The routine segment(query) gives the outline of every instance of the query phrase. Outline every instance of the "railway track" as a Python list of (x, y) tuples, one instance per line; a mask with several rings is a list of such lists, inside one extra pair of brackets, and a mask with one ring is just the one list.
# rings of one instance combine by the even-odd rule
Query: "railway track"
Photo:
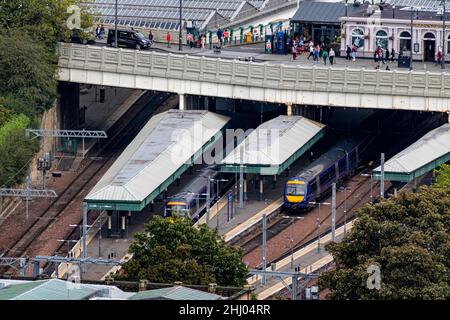
[(87, 154), (97, 160), (86, 160), (82, 164), (83, 167), (73, 182), (63, 190), (57, 198), (40, 214), (34, 219), (36, 219), (26, 230), (11, 247), (6, 250), (2, 255), (17, 256), (29, 255), (29, 249), (33, 243), (38, 237), (42, 236), (45, 231), (52, 226), (61, 215), (66, 212), (66, 208), (74, 201), (81, 201), (84, 199), (83, 192), (92, 187), (90, 183), (94, 178), (114, 160), (141, 129), (159, 104), (168, 98), (170, 94), (157, 94), (152, 96), (151, 93), (146, 93), (130, 108), (108, 132), (109, 137), (106, 143), (99, 147), (99, 143)]
[[(302, 221), (295, 221), (293, 226), (291, 219), (285, 219), (280, 217), (274, 218), (273, 223), (269, 225), (267, 236), (268, 265), (290, 255), (292, 250), (296, 250), (311, 241), (317, 240), (317, 217), (316, 209), (306, 214)], [(353, 188), (351, 193), (347, 194), (347, 216), (345, 217), (342, 210), (345, 206), (343, 197), (338, 203), (336, 210), (336, 225), (341, 224), (346, 217), (348, 221), (354, 216), (355, 208), (360, 207), (365, 198), (367, 198), (371, 190), (367, 187), (371, 178), (358, 176), (350, 180), (357, 180)], [(259, 229), (253, 236), (248, 238), (240, 245), (244, 250), (244, 261), (256, 268), (261, 267), (261, 252), (262, 234)], [(321, 227), (320, 231), (321, 235), (327, 232), (331, 229), (331, 211), (328, 207), (326, 210), (322, 209), (323, 213), (327, 212), (325, 215), (321, 214)], [(290, 246), (286, 247), (291, 241), (292, 230), (288, 230), (288, 228), (293, 228), (294, 235), (291, 250)], [(374, 191), (379, 183), (374, 183)], [(350, 201), (355, 199), (355, 194), (358, 196), (356, 201)]]

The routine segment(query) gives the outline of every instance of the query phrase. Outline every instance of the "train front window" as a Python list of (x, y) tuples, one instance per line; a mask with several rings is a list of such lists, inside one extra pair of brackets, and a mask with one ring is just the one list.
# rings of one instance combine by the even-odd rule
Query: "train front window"
[(175, 216), (173, 215), (180, 216), (185, 216), (186, 214), (187, 209), (182, 205), (171, 205), (167, 210), (170, 216)]
[(301, 196), (305, 195), (306, 187), (306, 185), (304, 184), (292, 184), (287, 186), (287, 195), (296, 196)]

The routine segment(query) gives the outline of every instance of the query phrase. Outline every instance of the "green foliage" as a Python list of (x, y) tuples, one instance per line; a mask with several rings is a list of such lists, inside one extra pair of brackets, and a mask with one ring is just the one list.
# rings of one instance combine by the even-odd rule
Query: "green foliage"
[(450, 165), (446, 164), (442, 164), (436, 171), (437, 176), (436, 177), (436, 183), (433, 185), (435, 188), (448, 189), (450, 188)]
[(0, 186), (5, 186), (10, 187), (17, 183), (21, 183), (26, 172), (23, 168), (27, 163), (34, 153), (38, 151), (38, 143), (27, 138), (25, 134), (25, 129), (29, 124), (30, 120), (24, 115), (19, 115), (0, 127), (0, 150), (3, 150), (0, 154)]
[(134, 257), (123, 266), (124, 275), (117, 277), (122, 280), (137, 280), (144, 279), (154, 282), (172, 283), (178, 281), (188, 284), (207, 284), (213, 282), (223, 286), (243, 286), (246, 282), (245, 278), (248, 272), (247, 268), (242, 262), (242, 253), (241, 249), (228, 246), (216, 232), (203, 225), (198, 229), (192, 227), (190, 222), (183, 218), (167, 218), (155, 217), (145, 226), (145, 232), (136, 234), (129, 250)]
[[(368, 205), (358, 210), (358, 218), (350, 233), (341, 243), (329, 244), (326, 249), (335, 257), (336, 269), (322, 275), (319, 281), (320, 286), (331, 290), (330, 299), (450, 299), (450, 189), (445, 190), (426, 187), (422, 187), (418, 193), (405, 192), (394, 198), (380, 202), (374, 206)], [(373, 264), (379, 265), (381, 273), (381, 288), (369, 290), (366, 285), (368, 277), (367, 267)]]

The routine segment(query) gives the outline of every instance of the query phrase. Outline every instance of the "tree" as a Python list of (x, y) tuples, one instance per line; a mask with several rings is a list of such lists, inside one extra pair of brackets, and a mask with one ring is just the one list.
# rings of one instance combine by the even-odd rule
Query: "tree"
[[(335, 243), (327, 245), (327, 250), (333, 255), (336, 265), (336, 269), (322, 275), (319, 280), (319, 286), (332, 290), (328, 298), (336, 299), (450, 299), (450, 190), (437, 189), (430, 187), (421, 187), (417, 193), (403, 192), (396, 197), (387, 200), (383, 200), (375, 205), (367, 205), (358, 211), (356, 220), (352, 230), (341, 243)], [(380, 268), (381, 286), (380, 290), (367, 288), (367, 281), (370, 275), (367, 268), (371, 265), (376, 265)]]
[(435, 184), (433, 186), (436, 188), (441, 188), (446, 189), (450, 188), (450, 165), (446, 164), (442, 164), (436, 171), (437, 175)]
[(203, 284), (216, 283), (223, 286), (243, 286), (246, 282), (247, 268), (242, 262), (242, 250), (234, 247), (228, 246), (215, 230), (210, 229), (204, 224), (197, 229), (193, 227), (189, 221), (181, 217), (174, 217), (168, 218), (154, 217), (145, 227), (145, 232), (137, 233), (129, 250), (134, 257), (123, 266), (124, 273), (116, 278), (123, 280), (135, 280), (145, 279), (153, 282), (170, 283), (178, 281), (188, 284)]

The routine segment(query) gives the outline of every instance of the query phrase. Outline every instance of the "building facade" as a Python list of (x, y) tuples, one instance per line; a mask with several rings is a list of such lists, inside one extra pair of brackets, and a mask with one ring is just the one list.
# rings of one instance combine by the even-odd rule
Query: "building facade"
[[(379, 46), (390, 51), (393, 47), (397, 55), (401, 52), (405, 55), (410, 55), (412, 45), (413, 56), (414, 60), (427, 61), (436, 61), (438, 52), (444, 45), (443, 52), (450, 55), (450, 16), (446, 13), (445, 32), (443, 27), (444, 23), (442, 19), (442, 15), (436, 12), (415, 10), (412, 13), (410, 8), (406, 7), (397, 8), (390, 6), (384, 8), (381, 10), (377, 5), (375, 9), (367, 5), (366, 10), (357, 15), (348, 15), (340, 18), (342, 27), (341, 36), (341, 54), (346, 52), (347, 45), (357, 47), (357, 57), (364, 57), (373, 58), (375, 49)], [(411, 30), (411, 15), (413, 19), (412, 33)]]

